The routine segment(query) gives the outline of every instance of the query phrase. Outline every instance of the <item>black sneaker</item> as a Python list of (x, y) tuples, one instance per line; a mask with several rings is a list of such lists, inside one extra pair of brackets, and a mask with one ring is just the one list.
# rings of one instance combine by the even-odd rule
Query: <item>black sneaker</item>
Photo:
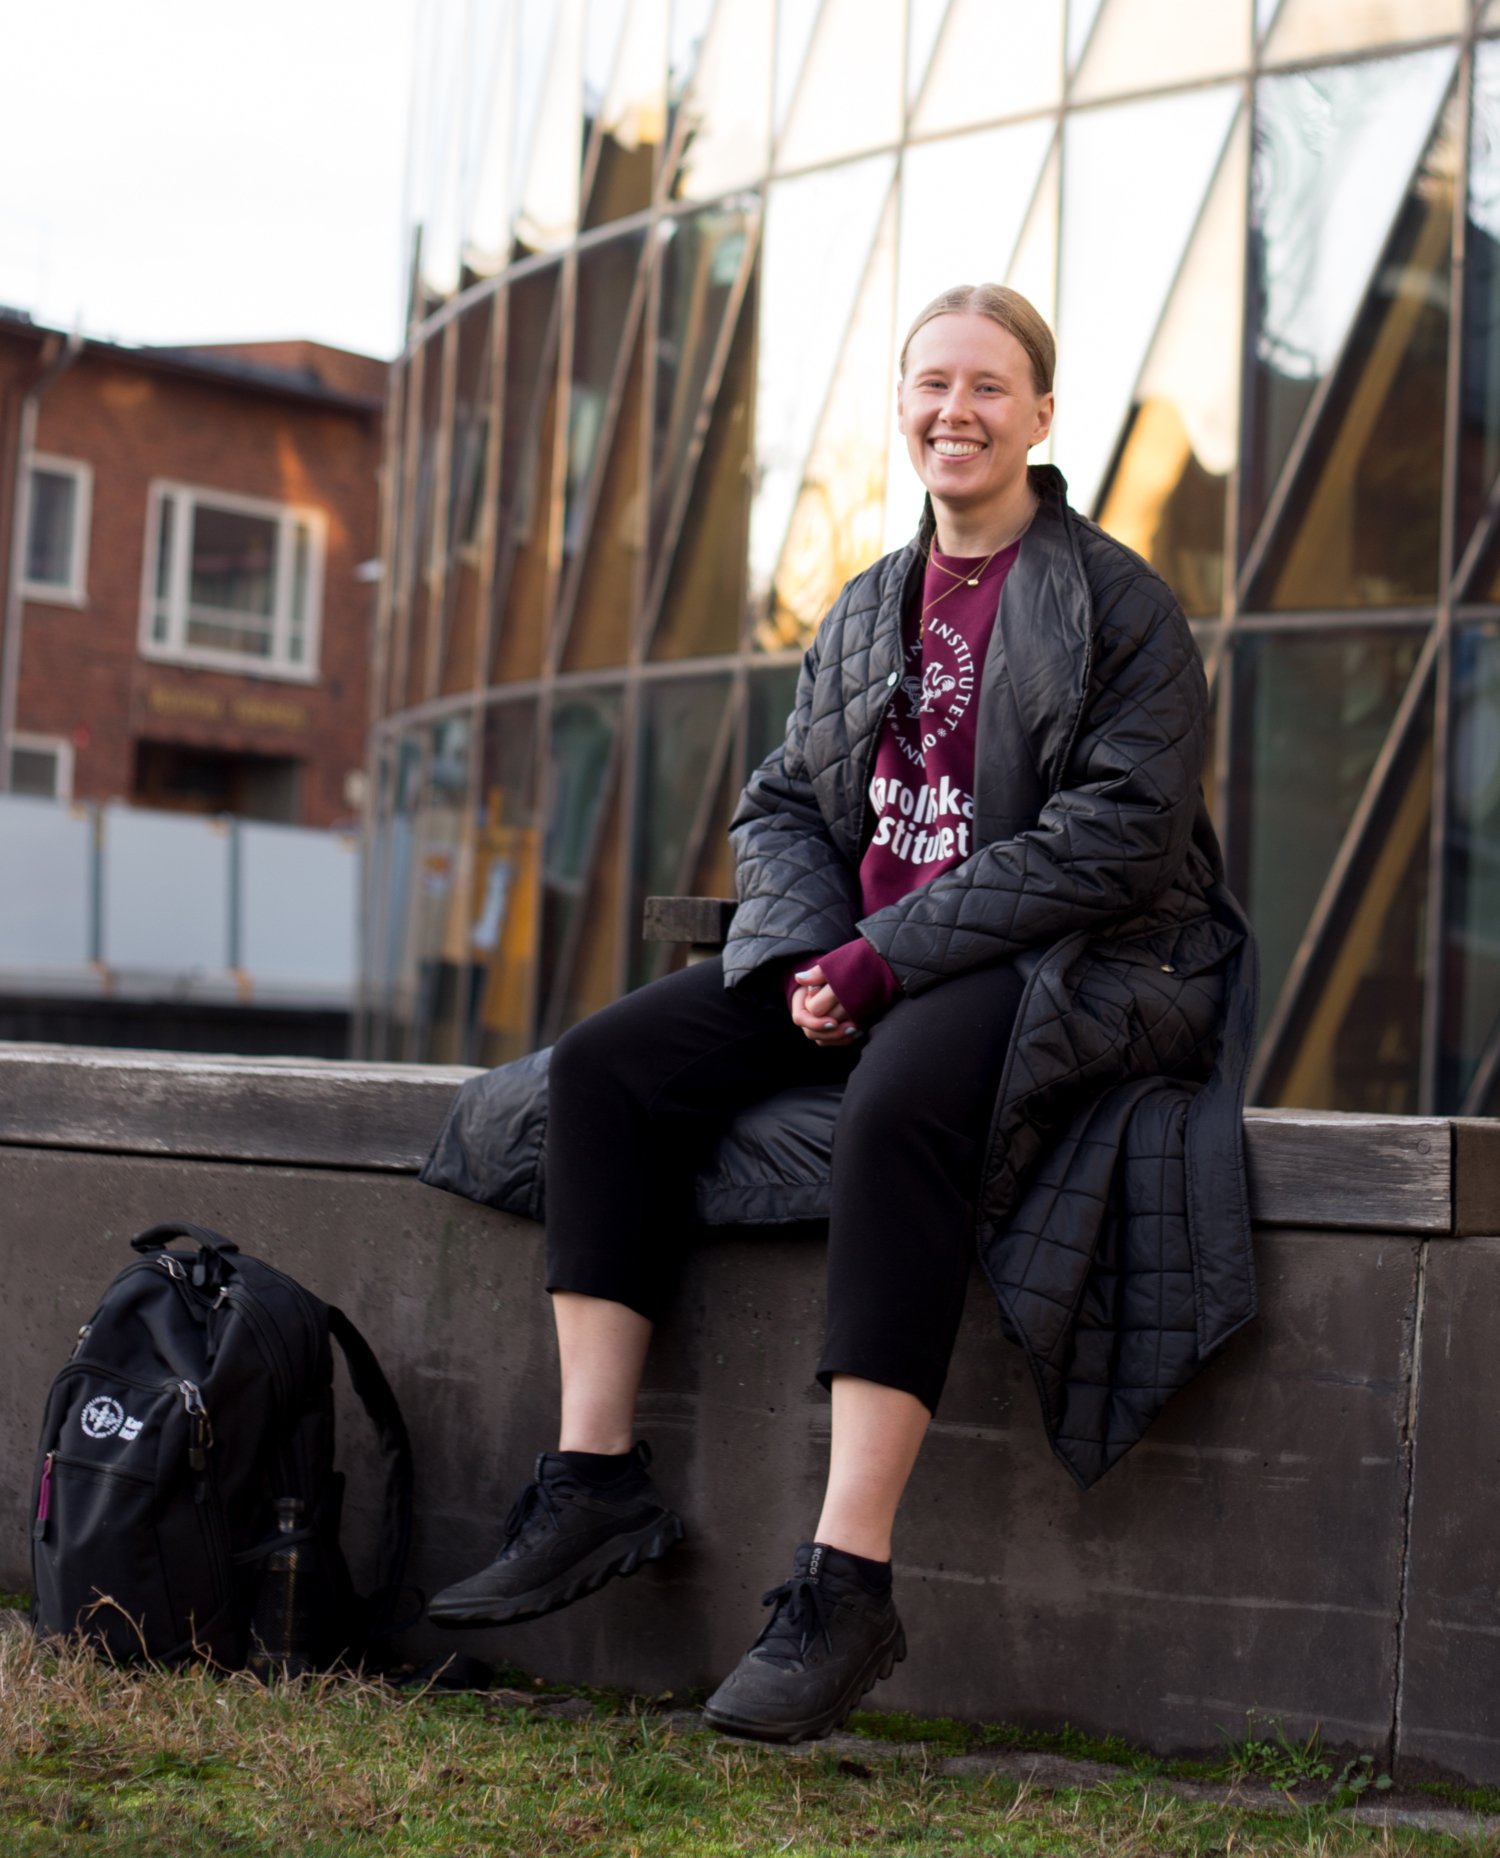
[(496, 1626), (532, 1619), (560, 1608), (596, 1590), (613, 1576), (630, 1574), (645, 1562), (664, 1556), (683, 1536), (682, 1522), (662, 1502), (645, 1470), (650, 1461), (649, 1447), (640, 1441), (625, 1458), (618, 1478), (604, 1484), (587, 1483), (573, 1473), (559, 1454), (543, 1453), (536, 1459), (535, 1480), (524, 1489), (507, 1518), (503, 1545), (495, 1560), (479, 1573), (438, 1593), (426, 1609), (432, 1622), (443, 1627)]
[(769, 1625), (705, 1705), (705, 1716), (710, 1725), (733, 1734), (766, 1740), (792, 1742), (823, 1737), (841, 1725), (866, 1693), (906, 1655), (905, 1635), (889, 1592), (871, 1593), (853, 1573), (838, 1567), (823, 1544), (804, 1544), (796, 1551), (792, 1578), (763, 1596), (763, 1603), (777, 1608)]

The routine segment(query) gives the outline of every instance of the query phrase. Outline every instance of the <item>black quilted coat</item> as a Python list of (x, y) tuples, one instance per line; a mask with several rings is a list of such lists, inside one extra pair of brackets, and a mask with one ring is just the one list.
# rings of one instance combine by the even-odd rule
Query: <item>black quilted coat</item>
[(915, 541), (848, 583), (807, 653), (785, 744), (751, 778), (733, 825), (739, 903), (724, 956), (727, 985), (863, 935), (888, 962), (909, 996), (984, 963), (1014, 959), (1028, 978), (995, 1106), (977, 1219), (978, 1252), (1009, 1332), (1028, 1353), (1054, 1448), (1081, 1484), (1091, 1483), (1137, 1439), (1166, 1398), (1256, 1310), (1242, 1146), (1242, 1097), (1255, 1026), (1255, 956), (1245, 917), (1223, 885), (1220, 853), (1201, 798), (1207, 696), (1199, 655), (1172, 591), (1140, 558), (1067, 507), (1061, 475), (1046, 467), (1031, 472), (1041, 505), (1006, 581), (983, 673), (975, 766), (975, 855), (897, 902), (861, 919), (858, 867), (870, 827), (867, 794), (885, 709), (900, 681), (903, 614), (919, 596), (931, 511)]

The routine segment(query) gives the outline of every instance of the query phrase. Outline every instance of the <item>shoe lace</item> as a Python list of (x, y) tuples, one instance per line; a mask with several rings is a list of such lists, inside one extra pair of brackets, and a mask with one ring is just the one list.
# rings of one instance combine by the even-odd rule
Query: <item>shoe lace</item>
[(802, 1661), (810, 1642), (820, 1636), (831, 1652), (832, 1642), (823, 1595), (817, 1582), (802, 1575), (796, 1575), (762, 1595), (762, 1604), (777, 1608), (756, 1643), (766, 1662), (791, 1665)]
[(555, 1530), (561, 1525), (554, 1496), (544, 1483), (537, 1481), (527, 1485), (516, 1500), (506, 1518), (502, 1551), (512, 1545), (538, 1512), (544, 1512)]

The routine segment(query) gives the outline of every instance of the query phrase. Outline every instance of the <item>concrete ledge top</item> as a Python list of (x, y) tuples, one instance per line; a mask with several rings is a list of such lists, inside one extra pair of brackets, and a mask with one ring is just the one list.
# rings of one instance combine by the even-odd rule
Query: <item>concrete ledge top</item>
[[(0, 1043), (0, 1144), (412, 1174), (421, 1164), (461, 1083), (475, 1073), (470, 1067), (349, 1063)], [(1442, 1234), (1500, 1229), (1500, 1192), (1477, 1177), (1500, 1176), (1500, 1142), (1483, 1139), (1500, 1125), (1456, 1125), (1449, 1120), (1292, 1110), (1249, 1111), (1245, 1117), (1252, 1209), (1260, 1223), (1338, 1229)], [(1455, 1186), (1455, 1128), (1459, 1155), (1476, 1180)]]

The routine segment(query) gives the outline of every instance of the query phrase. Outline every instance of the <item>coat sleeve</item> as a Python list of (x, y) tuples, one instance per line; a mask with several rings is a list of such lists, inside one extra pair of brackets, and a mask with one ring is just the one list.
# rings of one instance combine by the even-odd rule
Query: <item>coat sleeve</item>
[(726, 984), (740, 984), (762, 967), (824, 952), (853, 939), (860, 906), (858, 875), (833, 837), (813, 789), (806, 757), (807, 739), (814, 727), (819, 660), (829, 641), (838, 637), (840, 612), (836, 605), (805, 654), (785, 740), (752, 774), (731, 824), (738, 903), (724, 957)]
[(1050, 943), (1075, 930), (1104, 928), (1142, 912), (1171, 885), (1186, 856), (1198, 805), (1206, 729), (1206, 688), (1201, 662), (1182, 612), (1162, 585), (1137, 579), (1125, 583), (1096, 621), (1094, 662), (1062, 783), (1045, 803), (1034, 826), (1012, 838), (992, 842), (935, 881), (860, 921), (859, 931), (889, 963), (906, 993), (914, 995), (955, 974)]

